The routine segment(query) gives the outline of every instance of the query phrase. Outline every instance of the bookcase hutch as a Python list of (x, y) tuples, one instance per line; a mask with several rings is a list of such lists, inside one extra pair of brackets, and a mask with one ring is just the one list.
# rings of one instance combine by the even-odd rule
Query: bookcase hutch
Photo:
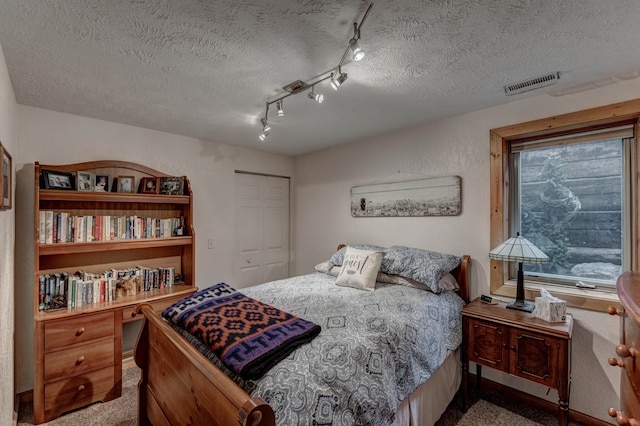
[[(120, 176), (134, 177), (136, 187), (143, 177), (167, 177), (168, 175), (135, 163), (119, 161), (96, 161), (63, 165), (45, 165), (35, 162), (35, 183), (34, 294), (33, 309), (35, 322), (34, 341), (34, 418), (36, 424), (52, 420), (67, 411), (98, 401), (106, 401), (119, 397), (122, 391), (122, 324), (139, 319), (135, 313), (135, 306), (143, 302), (151, 304), (157, 312), (196, 290), (194, 277), (195, 267), (194, 261), (193, 198), (188, 180), (185, 176), (182, 195), (172, 195), (113, 192), (87, 192), (75, 190), (43, 189), (42, 171), (65, 174), (75, 181), (78, 171), (110, 176), (112, 180)], [(113, 300), (56, 309), (42, 309), (40, 276), (60, 274), (72, 275), (81, 270), (99, 274), (111, 269), (119, 270), (140, 267), (149, 268), (174, 268), (178, 280), (173, 285), (119, 297)], [(40, 211), (51, 211), (76, 216), (126, 216), (159, 219), (183, 218), (185, 226), (181, 236), (107, 240), (42, 244), (40, 238)]]

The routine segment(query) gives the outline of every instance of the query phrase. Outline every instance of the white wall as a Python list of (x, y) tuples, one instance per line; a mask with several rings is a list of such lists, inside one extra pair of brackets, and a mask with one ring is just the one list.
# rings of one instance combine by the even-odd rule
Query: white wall
[[(328, 259), (338, 243), (371, 243), (385, 246), (399, 244), (458, 254), (471, 254), (472, 298), (489, 292), (489, 234), (490, 228), (489, 129), (633, 99), (640, 97), (640, 80), (633, 80), (578, 94), (561, 97), (542, 95), (452, 118), (427, 123), (370, 139), (317, 152), (296, 158), (295, 219), (294, 245), (296, 249), (296, 260), (292, 269), (294, 274), (309, 272), (316, 263)], [(610, 406), (618, 407), (619, 369), (607, 365), (607, 359), (614, 354), (614, 347), (619, 341), (619, 319), (605, 314), (570, 308), (575, 318), (572, 361), (573, 369), (570, 408), (609, 422), (607, 410)], [(454, 217), (399, 218), (352, 218), (350, 214), (350, 187), (357, 185), (457, 174), (462, 180), (462, 214)], [(484, 376), (543, 397), (548, 389), (484, 368)], [(557, 393), (553, 390), (547, 399), (557, 402)]]
[[(21, 237), (17, 243), (16, 256), (18, 264), (17, 281), (30, 284), (17, 287), (17, 309), (20, 313), (17, 323), (17, 392), (33, 388), (33, 323), (31, 282), (33, 278), (33, 164), (37, 161), (43, 164), (60, 164), (109, 159), (136, 162), (171, 175), (185, 175), (189, 178), (194, 195), (194, 224), (196, 235), (196, 284), (201, 288), (223, 281), (234, 283), (232, 255), (234, 244), (234, 170), (240, 170), (285, 176), (293, 176), (294, 160), (288, 157), (191, 138), (20, 105), (18, 109), (19, 155), (13, 157), (18, 175), (16, 179), (19, 195), (17, 231)], [(207, 238), (215, 238), (215, 249), (208, 250)]]
[[(0, 424), (10, 424), (13, 416), (14, 374), (14, 257), (15, 231), (14, 233), (15, 207), (10, 210), (0, 211), (0, 384)], [(16, 115), (17, 106), (1, 45), (0, 48), (0, 142), (14, 159), (17, 153), (17, 140), (16, 133), (17, 122)]]

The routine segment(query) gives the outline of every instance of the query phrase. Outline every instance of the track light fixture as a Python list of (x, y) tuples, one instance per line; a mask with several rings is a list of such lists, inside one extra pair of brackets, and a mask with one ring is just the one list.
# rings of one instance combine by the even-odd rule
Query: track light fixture
[(316, 94), (314, 91), (314, 87), (312, 87), (311, 92), (307, 94), (309, 98), (316, 101), (318, 103), (322, 103), (323, 101), (323, 94), (319, 93)]
[(266, 108), (264, 117), (260, 120), (263, 126), (263, 130), (259, 137), (261, 141), (265, 140), (269, 134), (271, 129), (267, 122), (269, 106), (276, 102), (277, 116), (284, 116), (283, 103), (284, 99), (292, 95), (298, 94), (311, 89), (307, 96), (319, 103), (323, 102), (324, 98), (321, 93), (315, 93), (315, 85), (329, 79), (332, 87), (336, 90), (347, 80), (347, 74), (342, 72), (342, 67), (349, 56), (354, 61), (360, 61), (365, 56), (365, 52), (359, 45), (360, 35), (360, 31), (373, 5), (371, 2), (359, 23), (354, 23), (354, 32), (342, 57), (337, 66), (326, 71), (313, 78), (308, 82), (297, 80), (282, 87), (284, 93), (266, 102)]
[(354, 61), (359, 61), (364, 58), (365, 54), (364, 50), (360, 47), (358, 42), (356, 38), (352, 38), (349, 43), (349, 46), (352, 52), (352, 56)]
[(346, 81), (348, 77), (346, 73), (342, 73), (340, 68), (339, 67), (337, 75), (332, 73), (331, 78), (331, 85), (334, 90), (338, 90), (341, 85)]

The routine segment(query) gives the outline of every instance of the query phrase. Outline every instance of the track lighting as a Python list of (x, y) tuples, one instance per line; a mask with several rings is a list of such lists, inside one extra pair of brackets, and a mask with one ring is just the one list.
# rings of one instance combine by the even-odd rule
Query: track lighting
[(354, 38), (352, 38), (349, 43), (349, 46), (352, 52), (352, 56), (354, 61), (359, 61), (364, 58), (365, 54), (364, 50), (360, 47), (358, 41)]
[(263, 126), (262, 132), (259, 136), (260, 141), (264, 141), (269, 135), (271, 128), (267, 122), (269, 109), (270, 104), (276, 103), (277, 116), (281, 117), (285, 115), (283, 107), (284, 99), (290, 96), (298, 94), (311, 89), (307, 96), (318, 103), (322, 103), (324, 99), (323, 94), (315, 92), (315, 86), (320, 83), (326, 80), (330, 80), (331, 85), (335, 91), (347, 80), (347, 73), (343, 73), (341, 68), (349, 57), (356, 61), (360, 61), (365, 55), (364, 50), (359, 46), (360, 32), (362, 26), (374, 4), (371, 2), (359, 23), (354, 23), (354, 33), (348, 44), (338, 65), (318, 75), (307, 82), (300, 80), (296, 80), (282, 87), (285, 92), (278, 96), (267, 101), (264, 117), (260, 119)]
[(313, 86), (312, 89), (310, 93), (308, 93), (308, 97), (311, 99), (315, 100), (318, 103), (322, 103), (323, 101), (323, 94), (319, 93), (315, 94)]
[(334, 90), (338, 90), (341, 85), (347, 80), (347, 74), (343, 73), (339, 70), (338, 69), (338, 74), (333, 74), (332, 72), (331, 79), (331, 85)]
[(269, 132), (271, 130), (271, 126), (268, 123), (266, 117), (265, 117), (261, 119), (261, 122), (263, 126), (263, 133)]

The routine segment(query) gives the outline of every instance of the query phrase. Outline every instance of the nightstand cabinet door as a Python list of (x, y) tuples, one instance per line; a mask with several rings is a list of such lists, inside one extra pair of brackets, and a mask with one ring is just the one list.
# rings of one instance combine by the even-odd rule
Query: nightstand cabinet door
[(510, 369), (509, 373), (556, 389), (559, 387), (558, 378), (558, 367), (561, 363), (560, 357), (562, 345), (566, 345), (566, 340), (551, 337), (518, 329), (511, 329), (511, 336), (512, 348), (510, 362)]
[(506, 372), (508, 371), (509, 357), (509, 329), (499, 324), (475, 319), (469, 319), (469, 360), (481, 364)]

